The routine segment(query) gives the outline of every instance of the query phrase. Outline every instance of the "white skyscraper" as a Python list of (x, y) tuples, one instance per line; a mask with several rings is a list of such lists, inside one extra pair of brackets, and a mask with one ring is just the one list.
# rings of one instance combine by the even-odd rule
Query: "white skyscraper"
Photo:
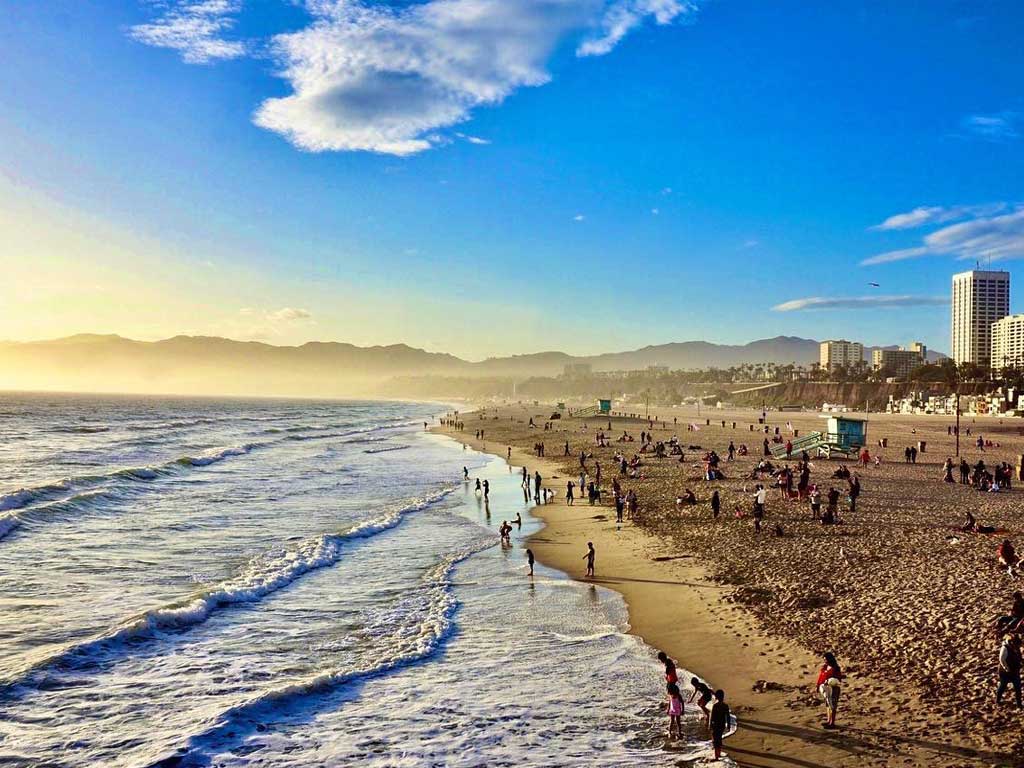
[(1005, 271), (991, 271), (973, 270), (954, 275), (952, 279), (951, 329), (952, 357), (957, 364), (967, 362), (986, 366), (990, 364), (992, 324), (1009, 314), (1010, 274)]

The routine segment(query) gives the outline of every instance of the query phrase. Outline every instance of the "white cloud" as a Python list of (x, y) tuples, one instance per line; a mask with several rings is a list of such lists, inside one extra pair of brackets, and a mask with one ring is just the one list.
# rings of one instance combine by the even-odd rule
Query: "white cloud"
[(599, 36), (588, 38), (577, 47), (577, 56), (590, 56), (607, 54), (630, 32), (640, 25), (649, 17), (653, 16), (658, 25), (667, 25), (680, 16), (688, 16), (697, 12), (696, 3), (685, 0), (617, 0), (607, 6), (601, 19)]
[(860, 262), (861, 266), (868, 266), (911, 259), (929, 255), (929, 248), (921, 246), (895, 250), (881, 253), (863, 260)]
[(1024, 257), (1024, 206), (1010, 213), (998, 216), (977, 219), (952, 225), (929, 234), (923, 241), (931, 252), (955, 255), (958, 259), (1000, 260)]
[(900, 230), (982, 216), (992, 215), (1007, 209), (1007, 204), (1002, 202), (988, 204), (976, 205), (966, 205), (946, 207), (938, 206), (920, 206), (908, 212), (893, 215), (871, 229), (878, 230)]
[(787, 312), (805, 310), (845, 309), (870, 309), (884, 307), (899, 307), (944, 305), (949, 302), (947, 297), (914, 296), (910, 295), (896, 295), (892, 296), (830, 297), (811, 297), (792, 300), (773, 306), (772, 310), (778, 312)]
[(479, 145), (487, 145), (491, 144), (491, 141), (483, 138), (462, 133), (455, 133), (456, 136), (472, 144)]
[(312, 313), (305, 309), (287, 307), (269, 313), (265, 316), (267, 320), (273, 322), (292, 322), (312, 319)]
[[(879, 254), (862, 261), (860, 265), (867, 266), (888, 263), (931, 255), (949, 255), (961, 260), (996, 261), (1019, 258), (1024, 258), (1024, 206), (1018, 205), (1012, 209), (1003, 202), (986, 206), (962, 206), (942, 211), (957, 211), (955, 218), (972, 217), (938, 229), (923, 237), (920, 245)], [(942, 220), (934, 217), (933, 221)]]
[(962, 128), (967, 132), (975, 136), (988, 141), (999, 142), (1014, 140), (1020, 138), (1020, 133), (1017, 127), (1020, 121), (1020, 114), (1010, 111), (1005, 111), (994, 114), (977, 114), (966, 117), (962, 122)]
[(654, 215), (658, 215), (660, 214), (660, 210), (657, 208), (653, 208), (652, 207), (651, 212)]
[[(546, 65), (556, 50), (569, 41), (581, 57), (608, 53), (629, 32), (650, 19), (661, 25), (694, 15), (698, 0), (425, 0), (421, 2), (384, 4), (365, 0), (293, 0), (303, 5), (313, 19), (305, 28), (272, 36), (268, 47), (292, 93), (263, 101), (252, 116), (255, 124), (282, 135), (299, 148), (310, 151), (364, 151), (407, 156), (445, 142), (436, 132), (466, 121), (478, 107), (498, 104), (519, 88), (544, 85), (551, 79)], [(187, 61), (204, 62), (241, 55), (245, 47), (222, 36), (232, 25), (242, 0), (177, 0), (170, 10), (151, 24), (133, 27), (132, 37), (148, 44), (180, 49)], [(487, 140), (467, 136), (473, 144)]]
[(573, 217), (573, 220), (577, 222), (581, 222), (585, 220), (586, 216), (582, 214), (578, 214)]
[(129, 29), (129, 34), (133, 39), (151, 46), (178, 50), (187, 63), (204, 64), (220, 60), (239, 58), (246, 53), (246, 46), (242, 41), (226, 39), (223, 35), (234, 26), (236, 16), (242, 9), (242, 0), (177, 0), (165, 6), (165, 12), (151, 23), (136, 25)]

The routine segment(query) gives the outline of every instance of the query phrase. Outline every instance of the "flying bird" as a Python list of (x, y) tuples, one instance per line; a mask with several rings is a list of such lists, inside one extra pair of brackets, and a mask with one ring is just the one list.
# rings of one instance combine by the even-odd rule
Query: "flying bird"
[(875, 282), (870, 282), (867, 284), (873, 287), (880, 287), (880, 284), (879, 284)]

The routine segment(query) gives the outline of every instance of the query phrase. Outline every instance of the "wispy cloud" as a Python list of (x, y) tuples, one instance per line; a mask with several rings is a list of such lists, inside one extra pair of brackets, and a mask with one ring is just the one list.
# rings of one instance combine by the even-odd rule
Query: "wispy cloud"
[[(519, 88), (541, 86), (551, 79), (546, 65), (558, 47), (573, 43), (580, 57), (608, 54), (627, 34), (649, 20), (660, 26), (695, 15), (698, 0), (430, 0), (412, 3), (386, 3), (367, 0), (296, 0), (313, 18), (305, 28), (272, 36), (267, 46), (292, 93), (263, 101), (254, 112), (254, 123), (282, 135), (300, 149), (311, 151), (365, 151), (406, 156), (446, 143), (438, 131), (468, 120), (476, 108), (499, 104)], [(243, 55), (244, 44), (224, 38), (241, 6), (241, 0), (173, 0), (169, 10), (153, 22), (132, 28), (132, 37), (148, 44), (179, 49), (186, 61), (201, 63)], [(465, 138), (473, 143), (487, 142), (477, 137)]]
[(1011, 111), (1004, 111), (999, 113), (989, 114), (976, 114), (965, 117), (961, 124), (961, 128), (967, 133), (987, 141), (998, 142), (1006, 142), (1020, 138), (1018, 127), (1021, 121), (1021, 114)]
[(312, 319), (312, 313), (306, 309), (286, 307), (266, 314), (266, 319), (272, 322), (292, 322)]
[(916, 228), (929, 225), (943, 223), (981, 216), (993, 215), (1007, 209), (1007, 204), (1003, 202), (976, 205), (963, 205), (946, 207), (938, 206), (920, 206), (908, 212), (896, 214), (889, 217), (881, 223), (871, 228), (877, 230), (899, 230)]
[(242, 0), (177, 0), (163, 5), (164, 12), (152, 22), (133, 26), (129, 30), (129, 34), (133, 39), (151, 46), (172, 49), (180, 52), (185, 62), (197, 64), (206, 64), (221, 60), (239, 58), (247, 52), (243, 41), (226, 39), (225, 34), (234, 27), (237, 14), (242, 10)]
[(581, 222), (585, 220), (586, 216), (582, 214), (578, 214), (573, 217), (573, 220), (577, 222)]
[(900, 261), (917, 258), (929, 255), (930, 251), (927, 247), (921, 246), (889, 251), (881, 253), (863, 260), (859, 263), (863, 266), (869, 266)]
[(688, 0), (618, 0), (609, 4), (605, 10), (600, 22), (600, 33), (582, 42), (577, 49), (577, 56), (590, 56), (607, 54), (628, 34), (643, 23), (648, 18), (653, 16), (657, 24), (665, 26), (681, 16), (688, 16), (697, 12), (697, 4)]
[(884, 296), (838, 297), (812, 297), (796, 299), (782, 303), (771, 308), (775, 312), (788, 312), (806, 310), (859, 309), (870, 309), (888, 307), (905, 307), (943, 305), (948, 303), (948, 297), (901, 295)]
[[(881, 253), (863, 260), (860, 265), (867, 266), (894, 262), (932, 255), (949, 255), (961, 260), (997, 261), (1024, 257), (1024, 205), (1012, 207), (1004, 203), (995, 203), (984, 206), (962, 206), (946, 209), (938, 209), (942, 214), (930, 214), (932, 223), (954, 219), (969, 218), (938, 229), (926, 235), (917, 246)], [(910, 216), (912, 212), (891, 217), (886, 222)], [(903, 229), (909, 226), (887, 227), (891, 229)], [(944, 215), (955, 212), (950, 218)]]
[(455, 135), (459, 138), (472, 144), (479, 145), (487, 145), (491, 144), (491, 141), (480, 137), (457, 132)]

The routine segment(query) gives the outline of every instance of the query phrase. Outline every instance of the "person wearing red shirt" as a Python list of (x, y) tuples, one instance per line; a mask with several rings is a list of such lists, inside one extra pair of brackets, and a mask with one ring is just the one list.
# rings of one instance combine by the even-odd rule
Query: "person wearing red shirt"
[(840, 696), (841, 686), (840, 684), (844, 677), (841, 668), (834, 655), (830, 651), (823, 654), (824, 662), (819, 671), (816, 683), (817, 690), (824, 701), (827, 709), (827, 719), (823, 727), (831, 729), (835, 727), (835, 722)]

